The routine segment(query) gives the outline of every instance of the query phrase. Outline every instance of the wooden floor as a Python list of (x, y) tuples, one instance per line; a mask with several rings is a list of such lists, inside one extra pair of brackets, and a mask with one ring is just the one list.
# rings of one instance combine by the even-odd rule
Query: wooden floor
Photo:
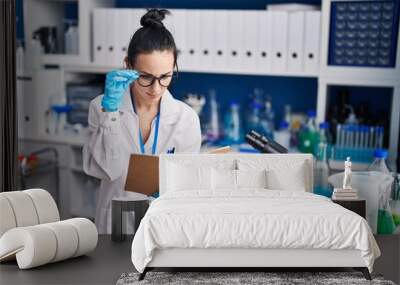
[(31, 284), (115, 284), (122, 273), (135, 271), (130, 258), (132, 237), (123, 242), (117, 243), (111, 241), (111, 236), (101, 234), (96, 250), (86, 256), (83, 256), (26, 270), (19, 270), (16, 261), (0, 264), (0, 285)]

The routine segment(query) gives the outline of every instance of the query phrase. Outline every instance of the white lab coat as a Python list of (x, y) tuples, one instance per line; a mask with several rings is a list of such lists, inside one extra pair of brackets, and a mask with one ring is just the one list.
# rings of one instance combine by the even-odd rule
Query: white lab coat
[[(101, 103), (103, 95), (97, 97), (90, 102), (88, 121), (90, 133), (90, 139), (83, 147), (83, 167), (86, 174), (102, 179), (97, 199), (95, 223), (100, 234), (111, 233), (111, 201), (115, 197), (139, 196), (143, 194), (124, 191), (130, 154), (135, 153), (140, 153), (139, 130), (139, 119), (133, 108), (129, 88), (125, 93), (119, 111), (113, 112), (106, 112), (102, 111)], [(191, 107), (180, 101), (173, 98), (168, 90), (161, 96), (158, 140), (156, 154), (164, 153), (175, 146), (175, 152), (181, 153), (188, 152), (199, 152), (201, 145), (201, 134), (199, 117)], [(145, 154), (151, 154), (155, 130), (155, 118), (152, 123), (151, 132), (149, 137), (145, 144)], [(132, 232), (133, 221), (132, 217), (128, 217), (128, 232)]]

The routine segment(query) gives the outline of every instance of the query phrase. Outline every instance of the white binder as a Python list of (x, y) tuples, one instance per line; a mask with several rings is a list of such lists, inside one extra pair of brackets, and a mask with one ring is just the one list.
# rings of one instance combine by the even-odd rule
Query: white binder
[(107, 66), (122, 66), (122, 59), (117, 57), (121, 54), (117, 50), (117, 38), (118, 32), (117, 19), (118, 13), (117, 9), (107, 9), (105, 17), (106, 17), (105, 21), (106, 25), (105, 29), (106, 39), (106, 46), (105, 55), (106, 59), (105, 62)]
[(94, 64), (99, 65), (105, 65), (105, 58), (106, 60), (105, 52), (106, 46), (105, 47), (106, 40), (106, 35), (105, 30), (106, 22), (105, 23), (106, 16), (106, 9), (102, 8), (98, 8), (93, 10), (93, 60)]
[(229, 55), (228, 42), (228, 16), (229, 10), (215, 10), (214, 14), (215, 18), (215, 42), (214, 46), (215, 48), (214, 61), (215, 59), (214, 66), (214, 70), (222, 72), (226, 71), (228, 62)]
[(116, 51), (118, 55), (119, 62), (123, 62), (123, 61), (127, 55), (128, 46), (130, 41), (130, 39), (134, 32), (132, 29), (134, 18), (132, 17), (133, 11), (132, 9), (124, 9), (120, 8), (122, 9), (118, 9), (117, 14), (118, 12), (117, 19), (117, 30), (118, 28)]
[(306, 72), (310, 72), (314, 73), (318, 72), (319, 68), (320, 47), (321, 29), (321, 11), (306, 11), (305, 14), (305, 45), (304, 50), (305, 54), (304, 57), (304, 69)]
[(182, 9), (174, 9), (172, 12), (172, 19), (174, 27), (174, 34), (173, 34), (175, 42), (178, 52), (178, 68), (181, 69), (185, 69), (187, 58), (186, 60), (187, 55), (186, 40), (186, 10)]
[(186, 70), (195, 71), (199, 69), (199, 61), (200, 45), (199, 43), (200, 39), (199, 34), (200, 28), (200, 10), (188, 10), (186, 18), (187, 18), (186, 27), (187, 50), (188, 50), (186, 66)]
[(303, 63), (304, 47), (304, 27), (305, 23), (304, 21), (305, 13), (302, 11), (298, 11), (294, 12), (289, 12), (289, 18), (288, 41), (289, 41), (288, 48), (288, 71), (296, 73), (301, 72), (303, 69), (304, 61)]
[(199, 70), (206, 71), (213, 71), (214, 67), (214, 58), (215, 50), (214, 46), (215, 42), (214, 37), (215, 39), (215, 19), (214, 10), (202, 10), (200, 13), (200, 30), (199, 32), (200, 36), (199, 47), (200, 45), (199, 52)]
[(252, 10), (243, 11), (243, 44), (244, 48), (243, 51), (242, 70), (249, 72), (254, 72), (253, 73), (257, 71), (256, 60), (258, 46), (258, 42), (259, 38), (258, 37), (259, 31), (258, 19), (259, 11)]
[(259, 25), (258, 34), (258, 38), (257, 61), (257, 71), (261, 73), (270, 73), (272, 68), (272, 20), (271, 13), (266, 11), (260, 11), (258, 15), (258, 27)]
[[(124, 57), (128, 55), (127, 54), (129, 46), (130, 41), (134, 34), (138, 29), (142, 27), (140, 23), (141, 17), (146, 13), (146, 9), (125, 9), (128, 11), (129, 15), (129, 25), (125, 27), (118, 26), (118, 29), (122, 29), (122, 31), (124, 31), (125, 38), (123, 39), (124, 45), (122, 46), (126, 47), (126, 51), (123, 55)], [(121, 10), (126, 10), (124, 9), (118, 9)], [(128, 24), (128, 20), (126, 23)]]
[(147, 13), (146, 9), (132, 9), (131, 15), (132, 19), (132, 26), (130, 27), (131, 31), (131, 36), (133, 36), (133, 35), (136, 31), (142, 27), (142, 26), (140, 23), (140, 21), (143, 15)]
[(243, 39), (243, 11), (238, 10), (234, 10), (229, 12), (228, 17), (228, 50), (229, 48), (227, 70), (235, 72), (241, 72), (242, 70), (243, 46), (244, 48)]
[(173, 19), (174, 9), (170, 9), (168, 10), (172, 13), (167, 15), (166, 15), (163, 21), (164, 26), (168, 29), (173, 36), (175, 32), (174, 22)]
[(270, 11), (272, 18), (272, 72), (275, 73), (285, 72), (287, 69), (287, 58), (288, 36), (288, 11)]

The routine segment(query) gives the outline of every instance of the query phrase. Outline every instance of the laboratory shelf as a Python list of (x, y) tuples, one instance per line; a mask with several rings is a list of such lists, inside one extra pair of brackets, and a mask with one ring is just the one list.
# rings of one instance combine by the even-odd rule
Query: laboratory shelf
[[(180, 69), (179, 72), (201, 73), (216, 74), (223, 74), (242, 75), (265, 76), (272, 76), (293, 77), (314, 78), (318, 78), (319, 74), (318, 72), (296, 72), (298, 73), (288, 71), (284, 72), (263, 72), (239, 71), (233, 71), (228, 69), (224, 70), (209, 70), (187, 69)], [(60, 67), (67, 72), (92, 73), (106, 73), (114, 69), (121, 69), (123, 66), (108, 66), (92, 64), (78, 65), (74, 65), (68, 64), (62, 65), (61, 63)]]
[(88, 135), (38, 135), (36, 136), (19, 136), (20, 141), (21, 140), (26, 140), (38, 142), (49, 143), (61, 144), (75, 146), (82, 147), (88, 139)]

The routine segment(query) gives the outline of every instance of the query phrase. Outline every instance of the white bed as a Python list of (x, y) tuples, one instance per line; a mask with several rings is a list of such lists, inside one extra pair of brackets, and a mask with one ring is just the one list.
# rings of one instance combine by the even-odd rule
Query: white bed
[(265, 155), (243, 154), (215, 155), (178, 155), (161, 155), (160, 160), (160, 198), (154, 201), (143, 219), (134, 238), (132, 246), (132, 262), (143, 278), (147, 271), (156, 267), (284, 267), (348, 267), (361, 268), (366, 278), (370, 277), (374, 261), (380, 253), (367, 222), (356, 214), (343, 208), (326, 198), (312, 194), (312, 155)]

